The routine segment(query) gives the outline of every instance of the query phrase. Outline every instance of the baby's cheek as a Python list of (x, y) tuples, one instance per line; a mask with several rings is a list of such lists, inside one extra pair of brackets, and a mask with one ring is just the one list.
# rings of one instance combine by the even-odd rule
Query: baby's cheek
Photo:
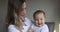
[(43, 21), (41, 23), (43, 26), (45, 22)]
[(38, 25), (38, 22), (36, 20), (35, 25)]

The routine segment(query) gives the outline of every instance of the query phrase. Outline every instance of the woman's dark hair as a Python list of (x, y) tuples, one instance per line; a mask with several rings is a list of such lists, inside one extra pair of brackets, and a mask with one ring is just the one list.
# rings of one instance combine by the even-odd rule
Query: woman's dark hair
[(43, 15), (46, 16), (44, 11), (42, 10), (37, 10), (35, 13), (34, 11), (33, 18), (35, 18), (35, 15), (41, 13), (45, 14)]
[(26, 2), (26, 0), (8, 0), (8, 9), (7, 13), (6, 22), (7, 27), (10, 25), (8, 24), (13, 24), (14, 26), (15, 23), (14, 12), (17, 14), (19, 14), (19, 10), (24, 2)]
[(18, 15), (19, 11), (19, 10), (24, 2), (26, 2), (26, 0), (9, 0), (8, 3), (8, 7), (7, 16), (7, 20), (5, 20), (9, 23), (8, 24), (12, 23), (10, 24), (14, 24), (14, 10), (16, 14), (17, 13)]

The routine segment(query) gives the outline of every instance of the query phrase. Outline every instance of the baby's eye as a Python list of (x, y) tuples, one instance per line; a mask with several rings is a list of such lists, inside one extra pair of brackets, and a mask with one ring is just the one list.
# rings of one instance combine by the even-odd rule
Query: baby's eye
[(35, 21), (40, 21), (44, 19), (40, 18), (39, 19), (35, 19)]

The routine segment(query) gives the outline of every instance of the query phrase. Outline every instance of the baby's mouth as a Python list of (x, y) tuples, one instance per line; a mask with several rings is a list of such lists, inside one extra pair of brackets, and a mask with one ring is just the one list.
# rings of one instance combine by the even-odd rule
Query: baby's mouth
[(41, 23), (38, 23), (38, 27), (42, 26), (41, 25)]
[(41, 25), (41, 23), (38, 23), (38, 25)]

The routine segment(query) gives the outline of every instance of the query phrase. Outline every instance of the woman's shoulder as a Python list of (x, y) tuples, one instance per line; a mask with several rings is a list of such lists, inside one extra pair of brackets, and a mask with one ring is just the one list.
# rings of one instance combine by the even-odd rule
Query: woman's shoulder
[(14, 28), (15, 26), (11, 24), (11, 25), (8, 26), (8, 28)]
[(8, 26), (8, 32), (18, 32), (20, 31), (16, 29), (15, 25), (12, 25), (12, 24)]

